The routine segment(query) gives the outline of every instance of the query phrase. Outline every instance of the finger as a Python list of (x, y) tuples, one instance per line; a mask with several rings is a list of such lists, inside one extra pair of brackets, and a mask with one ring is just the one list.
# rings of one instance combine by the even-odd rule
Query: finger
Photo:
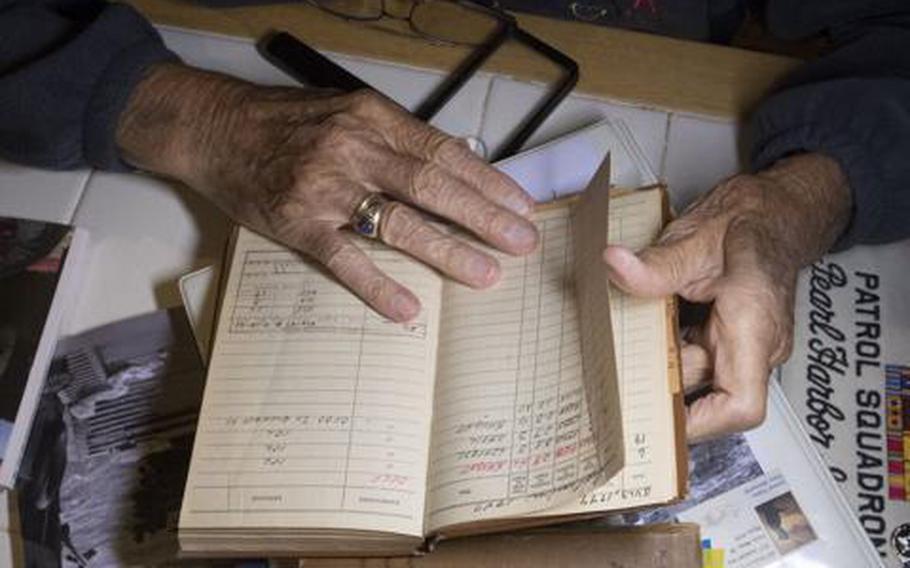
[(423, 162), (432, 162), (445, 169), (468, 186), (489, 198), (493, 202), (520, 215), (529, 215), (533, 210), (534, 202), (513, 179), (493, 168), (473, 153), (465, 143), (421, 121), (387, 98), (366, 92), (347, 96), (355, 114), (371, 122), (387, 143), (396, 153), (409, 156)]
[(727, 325), (716, 313), (711, 324), (714, 348), (713, 392), (691, 403), (687, 413), (687, 434), (690, 440), (700, 440), (754, 428), (764, 420), (767, 396), (767, 383), (771, 368), (770, 359), (775, 339), (764, 334), (761, 329), (763, 322), (754, 319), (754, 313), (745, 313), (731, 325)]
[(685, 246), (684, 241), (665, 245), (656, 245), (645, 249), (636, 255), (632, 250), (622, 246), (609, 246), (604, 250), (603, 257), (607, 265), (609, 277), (613, 283), (626, 292), (636, 296), (649, 297), (661, 297), (680, 292), (695, 276), (692, 272), (692, 265), (687, 262), (687, 251), (683, 250)]
[(410, 254), (423, 262), (464, 283), (477, 288), (487, 287), (495, 283), (500, 277), (500, 267), (496, 259), (470, 246), (459, 239), (443, 233), (431, 225), (414, 210), (399, 202), (393, 202), (385, 208), (381, 221), (380, 234), (383, 241)]
[[(527, 217), (532, 213), (535, 205), (534, 200), (509, 176), (491, 166), (471, 151), (464, 141), (450, 137), (435, 130), (425, 135), (429, 140), (427, 144), (409, 148), (412, 154), (425, 161), (437, 163), (479, 193), (494, 202), (520, 215)], [(417, 133), (407, 138), (412, 141), (420, 139), (421, 135)], [(427, 126), (419, 123), (418, 128)]]
[(686, 410), (687, 418), (687, 440), (691, 443), (696, 443), (734, 433), (745, 431), (758, 426), (763, 422), (766, 410), (766, 397), (752, 400), (745, 400), (741, 394), (715, 390), (696, 400), (689, 405)]
[(393, 196), (458, 223), (495, 247), (512, 254), (526, 254), (536, 247), (538, 240), (537, 230), (533, 223), (519, 215), (491, 201), (437, 164), (389, 153), (384, 167), (377, 170), (376, 179), (382, 189)]
[(396, 322), (408, 321), (416, 317), (420, 309), (420, 302), (410, 291), (386, 275), (345, 235), (331, 228), (325, 227), (311, 233), (302, 235), (299, 248), (312, 256), (322, 264), (354, 293), (365, 301), (380, 314)]
[(708, 302), (714, 298), (716, 280), (723, 274), (724, 224), (711, 217), (707, 217), (702, 209), (694, 209), (665, 227), (657, 243), (640, 251), (637, 255), (626, 247), (608, 246), (603, 254), (611, 280), (619, 287), (630, 294), (647, 297), (660, 297), (676, 293), (691, 301), (698, 302)]
[(705, 348), (700, 345), (688, 343), (682, 346), (680, 353), (683, 386), (685, 392), (691, 392), (708, 383), (712, 377), (713, 369), (709, 354)]

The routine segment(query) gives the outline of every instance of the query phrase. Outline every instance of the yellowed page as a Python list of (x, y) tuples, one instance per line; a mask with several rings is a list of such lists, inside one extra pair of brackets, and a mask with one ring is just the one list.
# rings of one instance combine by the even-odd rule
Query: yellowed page
[(592, 438), (581, 372), (581, 358), (574, 290), (571, 280), (573, 272), (572, 228), (567, 206), (544, 210), (536, 218), (542, 241), (534, 254), (518, 258), (499, 255), (504, 278), (493, 290), (477, 291), (448, 281), (444, 288), (437, 385), (428, 494), (428, 531), (458, 524), (519, 515), (577, 498), (583, 481), (598, 474), (599, 462)]
[(624, 462), (621, 414), (615, 353), (612, 326), (603, 324), (611, 321), (609, 290), (609, 276), (602, 255), (608, 243), (608, 226), (610, 194), (609, 186), (611, 160), (608, 154), (586, 189), (572, 208), (572, 221), (574, 257), (574, 273), (582, 363), (582, 374), (587, 400), (595, 403), (587, 405), (597, 456), (603, 468), (603, 474), (598, 481), (602, 483), (613, 477), (622, 467)]
[[(610, 286), (611, 312), (615, 342), (625, 442), (626, 464), (617, 476), (573, 505), (546, 511), (544, 515), (558, 515), (634, 507), (669, 500), (676, 497), (676, 453), (673, 420), (672, 397), (667, 369), (667, 326), (676, 324), (667, 321), (666, 299), (643, 300), (631, 297)], [(653, 242), (659, 234), (662, 224), (661, 191), (656, 189), (628, 193), (610, 200), (610, 242), (638, 250)]]
[(399, 253), (364, 241), (363, 245), (377, 264), (420, 296), (424, 308), (415, 322), (397, 325), (382, 318), (312, 263), (302, 261), (298, 255), (247, 230), (240, 229), (224, 294), (180, 521), (180, 531), (265, 528), (361, 529), (421, 536), (435, 366), (441, 279), (437, 274)]

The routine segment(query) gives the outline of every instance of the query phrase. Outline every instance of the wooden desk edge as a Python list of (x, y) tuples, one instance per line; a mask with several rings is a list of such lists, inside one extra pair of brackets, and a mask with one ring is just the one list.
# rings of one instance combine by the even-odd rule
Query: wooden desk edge
[[(522, 27), (575, 58), (582, 70), (576, 93), (665, 111), (688, 113), (728, 120), (742, 119), (779, 79), (799, 63), (796, 59), (585, 24), (519, 14)], [(376, 30), (330, 16), (305, 3), (213, 9), (193, 4), (185, 0), (126, 0), (156, 23), (249, 38), (258, 38), (270, 30), (283, 28), (318, 48), (338, 53), (445, 71), (452, 69), (463, 55), (452, 48)], [(537, 75), (535, 58), (511, 47), (493, 59), (490, 70), (523, 80), (534, 80)]]

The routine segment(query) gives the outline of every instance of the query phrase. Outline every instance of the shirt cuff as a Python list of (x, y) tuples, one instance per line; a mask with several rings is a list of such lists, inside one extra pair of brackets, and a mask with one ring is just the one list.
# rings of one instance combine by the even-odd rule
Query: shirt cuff
[(98, 66), (93, 88), (84, 112), (83, 150), (86, 161), (92, 166), (106, 170), (125, 171), (133, 169), (123, 161), (116, 145), (116, 133), (120, 115), (124, 110), (133, 91), (152, 64), (168, 61), (179, 61), (178, 57), (164, 46), (160, 37), (151, 25), (130, 6), (116, 5), (108, 8), (93, 25), (98, 28), (98, 33), (105, 35), (106, 61)]
[(852, 192), (853, 207), (849, 224), (834, 246), (836, 251), (860, 243), (872, 244), (892, 241), (908, 236), (906, 222), (891, 222), (903, 211), (910, 211), (910, 192), (905, 191), (903, 180), (910, 179), (910, 172), (904, 152), (910, 151), (910, 113), (900, 98), (909, 95), (908, 82), (896, 79), (844, 79), (802, 86), (783, 91), (767, 99), (752, 118), (751, 164), (756, 171), (767, 168), (777, 160), (795, 153), (819, 152), (837, 161), (845, 174)]

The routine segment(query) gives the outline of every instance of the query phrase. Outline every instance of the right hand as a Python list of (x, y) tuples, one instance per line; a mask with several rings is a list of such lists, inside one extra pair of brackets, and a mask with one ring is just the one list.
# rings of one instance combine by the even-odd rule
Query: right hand
[(419, 300), (407, 289), (380, 271), (343, 230), (358, 204), (371, 192), (381, 192), (395, 201), (383, 210), (380, 239), (454, 278), (474, 287), (487, 287), (498, 281), (500, 267), (493, 257), (428, 223), (424, 211), (456, 222), (490, 244), (511, 254), (525, 254), (535, 249), (538, 237), (535, 226), (526, 218), (533, 209), (533, 200), (511, 179), (482, 161), (461, 141), (420, 122), (396, 104), (371, 91), (346, 94), (290, 88), (263, 87), (181, 65), (163, 64), (155, 65), (137, 87), (120, 119), (117, 141), (126, 159), (141, 168), (177, 179), (204, 194), (238, 222), (315, 258), (380, 313), (396, 322), (412, 319), (420, 309)]

